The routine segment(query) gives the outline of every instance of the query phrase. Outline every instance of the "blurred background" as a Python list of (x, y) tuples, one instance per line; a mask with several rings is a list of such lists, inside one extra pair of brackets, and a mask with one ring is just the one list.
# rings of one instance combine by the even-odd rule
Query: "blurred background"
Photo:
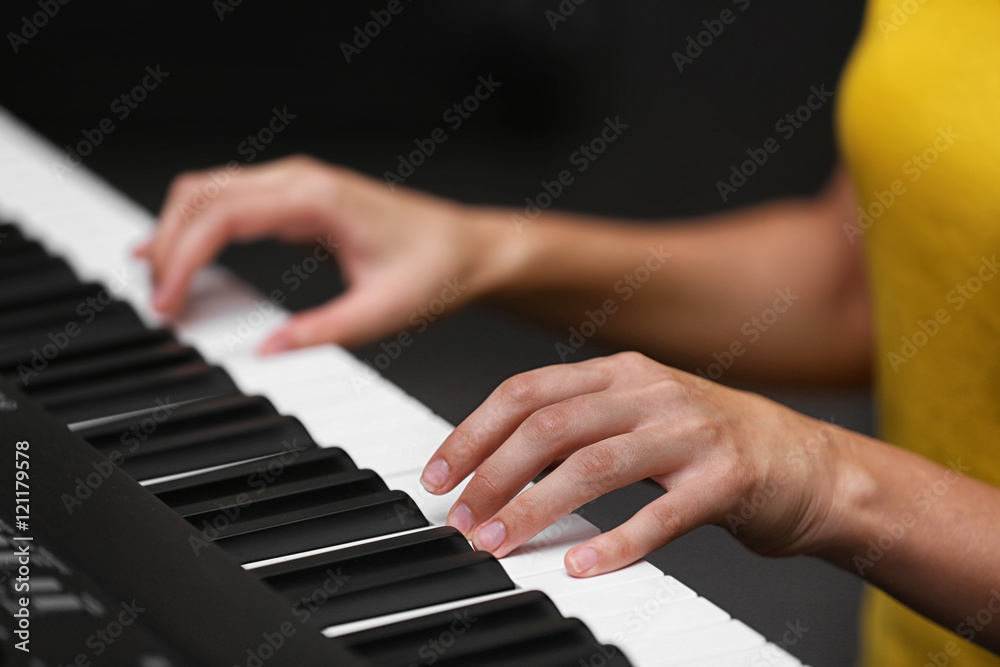
[[(774, 125), (805, 102), (814, 86), (833, 90), (860, 25), (863, 2), (803, 3), (786, 0), (710, 0), (698, 3), (663, 3), (634, 0), (509, 0), (503, 3), (382, 1), (253, 3), (236, 0), (160, 3), (137, 0), (95, 3), (6, 0), (0, 16), (6, 44), (0, 48), (0, 103), (62, 147), (75, 144), (108, 117), (115, 126), (82, 162), (151, 211), (157, 211), (175, 173), (235, 161), (257, 163), (302, 152), (382, 178), (438, 127), (449, 137), (406, 180), (406, 184), (466, 202), (522, 207), (569, 164), (571, 153), (598, 135), (608, 117), (629, 126), (557, 199), (554, 208), (650, 220), (694, 216), (778, 197), (814, 193), (837, 160), (830, 101), (786, 137)], [(789, 650), (806, 662), (821, 666), (854, 664), (860, 582), (813, 558), (769, 560), (752, 555), (719, 528), (703, 528), (652, 555), (649, 560), (778, 643), (790, 624), (809, 629)], [(453, 423), (463, 420), (506, 376), (560, 361), (555, 347), (569, 332), (545, 330), (486, 306), (476, 306), (431, 326), (382, 373)], [(866, 391), (829, 393), (753, 387), (802, 411), (860, 431), (872, 430), (871, 402)], [(264, 242), (228, 249), (222, 260), (253, 284), (268, 291), (281, 284), (279, 275), (303, 256), (300, 249)], [(580, 510), (582, 514), (607, 530), (658, 493), (650, 483), (617, 492)], [(716, 183), (772, 136), (781, 148), (724, 202)], [(322, 276), (290, 295), (288, 306), (298, 310), (324, 302), (342, 288), (335, 268), (321, 265)], [(444, 115), (475, 92), (480, 76), (500, 85), (463, 115)], [(261, 139), (277, 109), (288, 122), (266, 145)], [(155, 87), (133, 94), (150, 67), (163, 73)], [(380, 350), (377, 343), (353, 351), (370, 362)], [(610, 352), (590, 345), (572, 360)]]

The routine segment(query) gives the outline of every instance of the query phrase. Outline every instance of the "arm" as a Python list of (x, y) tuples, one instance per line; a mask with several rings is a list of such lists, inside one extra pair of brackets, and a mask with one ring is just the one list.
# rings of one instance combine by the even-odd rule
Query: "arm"
[[(800, 414), (757, 395), (731, 389), (661, 365), (634, 352), (539, 369), (508, 379), (442, 444), (425, 469), (421, 480), (432, 493), (447, 493), (472, 474), (450, 512), (448, 523), (465, 533), (477, 547), (503, 557), (565, 514), (608, 492), (649, 477), (667, 491), (620, 526), (569, 550), (564, 563), (574, 576), (593, 576), (623, 567), (703, 524), (723, 525), (750, 548), (767, 556), (816, 555), (861, 575), (921, 613), (992, 650), (1000, 650), (1000, 623), (983, 624), (974, 618), (984, 608), (996, 619), (1000, 604), (1000, 490), (911, 453)], [(522, 488), (555, 461), (563, 461), (539, 483), (521, 493)]]
[[(166, 313), (179, 311), (193, 274), (231, 241), (273, 236), (301, 242), (329, 236), (350, 286), (346, 294), (324, 306), (296, 316), (264, 346), (268, 353), (328, 341), (354, 346), (411, 326), (413, 315), (439, 295), (446, 280), (457, 281), (464, 287), (449, 306), (454, 309), (476, 298), (487, 298), (560, 329), (581, 325), (587, 313), (613, 299), (614, 312), (596, 335), (611, 344), (639, 348), (663, 360), (693, 368), (705, 367), (738, 342), (746, 348), (727, 373), (734, 377), (803, 382), (847, 382), (867, 378), (869, 366), (868, 303), (859, 245), (851, 245), (840, 229), (854, 207), (847, 179), (838, 174), (816, 199), (781, 202), (720, 215), (708, 221), (645, 226), (556, 213), (544, 214), (519, 232), (510, 211), (462, 205), (401, 188), (391, 192), (375, 180), (303, 157), (243, 169), (220, 188), (208, 172), (183, 175), (173, 183), (151, 243), (139, 251), (149, 258), (157, 288), (154, 304)], [(776, 300), (783, 311), (773, 324), (765, 323)], [(636, 271), (654, 267), (645, 283)]]
[[(615, 311), (593, 337), (618, 347), (642, 350), (656, 359), (691, 370), (706, 369), (735, 346), (738, 353), (726, 377), (804, 383), (856, 382), (867, 379), (870, 369), (870, 320), (861, 244), (849, 242), (841, 227), (854, 214), (854, 198), (848, 179), (838, 171), (823, 192), (811, 199), (781, 201), (713, 216), (702, 220), (643, 226), (623, 222), (611, 223), (563, 214), (544, 214), (517, 234), (506, 210), (491, 214), (508, 222), (506, 232), (519, 247), (516, 265), (493, 293), (497, 303), (565, 331), (586, 321), (586, 311), (598, 310), (611, 298)], [(659, 261), (659, 251), (672, 254), (667, 261)], [(640, 282), (650, 267), (648, 282)]]
[[(965, 638), (1000, 653), (1000, 552), (1000, 490), (969, 476), (976, 473), (971, 461), (953, 460), (945, 467), (909, 452), (857, 434), (843, 431), (843, 474), (831, 534), (816, 548), (816, 554), (870, 581), (915, 610)], [(986, 615), (995, 620), (983, 625)]]

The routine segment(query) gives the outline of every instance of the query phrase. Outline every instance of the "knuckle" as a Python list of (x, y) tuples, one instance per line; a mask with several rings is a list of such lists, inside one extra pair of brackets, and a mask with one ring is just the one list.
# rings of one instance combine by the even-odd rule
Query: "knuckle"
[(445, 441), (442, 447), (442, 452), (448, 452), (450, 456), (445, 456), (446, 459), (458, 458), (463, 460), (471, 456), (475, 450), (475, 439), (470, 432), (470, 427), (464, 422), (457, 426)]
[(649, 515), (651, 520), (660, 534), (668, 536), (675, 536), (681, 531), (683, 524), (682, 518), (674, 506), (668, 502), (656, 502), (649, 506)]
[(534, 402), (540, 395), (540, 388), (534, 376), (528, 373), (524, 373), (514, 376), (504, 381), (499, 388), (499, 394), (505, 401), (516, 404), (526, 404)]
[(301, 168), (311, 168), (317, 166), (318, 162), (316, 159), (304, 153), (296, 153), (289, 156), (284, 159), (285, 163), (289, 165)]
[(635, 553), (636, 547), (629, 535), (623, 530), (618, 529), (605, 534), (605, 538), (604, 549), (611, 557), (612, 562), (620, 563), (624, 565), (638, 558), (641, 554)]
[(615, 483), (619, 476), (619, 457), (609, 447), (602, 445), (593, 445), (582, 450), (578, 454), (578, 465), (584, 484), (604, 490)]
[(498, 513), (498, 518), (507, 525), (516, 526), (520, 529), (530, 528), (530, 524), (544, 513), (547, 508), (540, 503), (530, 492), (525, 492), (515, 498)]
[(551, 406), (540, 410), (529, 417), (525, 425), (528, 432), (533, 438), (544, 442), (562, 437), (571, 426), (572, 421), (567, 411), (561, 407)]
[(616, 354), (611, 357), (617, 363), (629, 367), (641, 367), (652, 361), (648, 357), (641, 353), (636, 351), (624, 351)]
[(470, 481), (467, 488), (467, 493), (475, 500), (485, 500), (495, 498), (501, 494), (504, 487), (502, 482), (503, 477), (499, 472), (494, 470), (492, 466), (484, 465), (478, 470)]
[(169, 195), (172, 197), (179, 197), (188, 194), (196, 189), (201, 180), (201, 175), (197, 172), (182, 172), (175, 177), (171, 182), (169, 189)]
[(676, 377), (672, 375), (668, 375), (657, 380), (654, 384), (657, 393), (661, 395), (665, 395), (674, 399), (680, 398), (686, 395), (686, 389), (684, 384)]

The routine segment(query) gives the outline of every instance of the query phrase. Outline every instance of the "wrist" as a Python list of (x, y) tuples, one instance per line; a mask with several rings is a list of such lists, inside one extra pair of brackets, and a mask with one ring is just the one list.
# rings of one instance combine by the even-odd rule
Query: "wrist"
[(829, 506), (829, 515), (817, 535), (816, 546), (811, 553), (848, 569), (852, 568), (853, 557), (864, 551), (866, 541), (872, 533), (871, 526), (878, 525), (878, 519), (883, 513), (881, 506), (885, 500), (877, 479), (870, 466), (872, 449), (884, 445), (838, 427), (833, 452), (833, 481)]
[(544, 234), (523, 234), (509, 212), (503, 209), (487, 207), (469, 207), (463, 211), (463, 228), (465, 233), (464, 252), (467, 259), (466, 270), (473, 298), (500, 296), (531, 284), (535, 278), (532, 270), (541, 254), (540, 247)]

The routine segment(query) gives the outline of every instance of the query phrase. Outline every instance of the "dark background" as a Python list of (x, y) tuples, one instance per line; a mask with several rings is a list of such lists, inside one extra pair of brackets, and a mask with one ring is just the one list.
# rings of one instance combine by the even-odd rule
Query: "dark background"
[[(61, 146), (77, 143), (106, 116), (117, 126), (83, 162), (152, 211), (158, 210), (170, 178), (179, 171), (244, 159), (237, 145), (266, 125), (275, 106), (296, 116), (254, 162), (302, 151), (379, 177), (435, 128), (445, 127), (449, 137), (406, 183), (461, 201), (519, 206), (568, 165), (569, 154), (598, 134), (606, 117), (620, 117), (630, 128), (558, 198), (558, 208), (647, 219), (697, 215), (781, 196), (813, 193), (836, 161), (830, 102), (724, 204), (714, 184), (775, 132), (775, 122), (804, 102), (814, 84), (833, 89), (859, 27), (863, 2), (802, 3), (791, 0), (679, 3), (586, 0), (552, 30), (545, 11), (558, 11), (558, 0), (448, 3), (402, 1), (403, 10), (348, 64), (339, 46), (387, 2), (238, 4), (219, 16), (226, 3), (74, 2), (62, 6), (15, 54), (8, 33), (22, 33), (22, 17), (40, 12), (37, 2), (6, 2), (0, 16), (0, 102)], [(853, 664), (860, 585), (851, 576), (810, 558), (768, 560), (751, 555), (718, 528), (703, 528), (652, 555), (651, 561), (777, 642), (789, 622), (810, 628), (791, 652), (818, 666)], [(476, 306), (429, 327), (383, 374), (454, 423), (462, 420), (504, 377), (560, 360), (553, 346), (568, 334), (539, 328), (484, 306)], [(763, 392), (805, 412), (863, 431), (871, 431), (871, 405), (865, 392), (825, 394), (764, 388)], [(302, 255), (299, 249), (260, 243), (228, 250), (223, 261), (267, 291), (281, 284), (278, 276)], [(586, 507), (581, 513), (607, 529), (656, 495), (656, 488), (638, 485)], [(491, 75), (503, 85), (456, 131), (446, 126), (441, 113), (474, 91), (478, 75)], [(728, 7), (737, 17), (681, 74), (671, 56)], [(140, 83), (149, 65), (170, 73), (124, 121), (114, 116), (110, 102)], [(340, 289), (337, 273), (324, 268), (325, 276), (290, 295), (289, 306), (298, 309), (320, 304)], [(378, 344), (354, 350), (362, 359), (373, 359)], [(578, 358), (608, 351), (588, 346)]]

